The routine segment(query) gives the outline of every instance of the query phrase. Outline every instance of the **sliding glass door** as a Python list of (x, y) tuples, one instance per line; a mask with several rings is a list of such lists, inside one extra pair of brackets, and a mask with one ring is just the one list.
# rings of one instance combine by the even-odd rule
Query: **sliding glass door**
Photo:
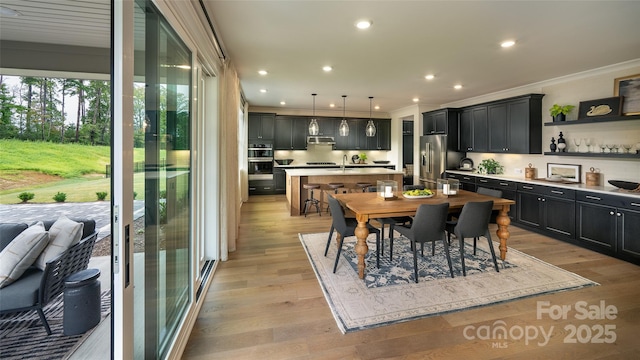
[(174, 338), (191, 300), (192, 293), (190, 280), (192, 235), (191, 230), (192, 207), (191, 174), (191, 102), (192, 56), (190, 51), (175, 33), (150, 1), (137, 0), (135, 15), (135, 66), (134, 113), (134, 145), (141, 148), (142, 171), (134, 175), (134, 196), (145, 200), (134, 200), (134, 254), (133, 259), (134, 285), (134, 351), (136, 359), (149, 359), (164, 358)]

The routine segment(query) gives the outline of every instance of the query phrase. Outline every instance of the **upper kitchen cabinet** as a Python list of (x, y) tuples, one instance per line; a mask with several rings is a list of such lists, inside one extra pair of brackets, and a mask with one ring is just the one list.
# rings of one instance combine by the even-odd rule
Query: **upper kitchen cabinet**
[(367, 150), (368, 147), (366, 134), (365, 135), (366, 121), (363, 119), (346, 119), (349, 126), (349, 136), (340, 136), (338, 130), (337, 130), (342, 119), (336, 121), (335, 146), (335, 150)]
[(275, 115), (274, 113), (248, 113), (248, 136), (249, 140), (273, 141), (274, 137)]
[(316, 117), (319, 127), (319, 136), (335, 136), (337, 133), (337, 128), (340, 121), (336, 118), (320, 117)]
[(458, 147), (460, 151), (479, 152), (488, 152), (488, 143), (487, 138), (488, 130), (487, 105), (480, 105), (462, 109), (460, 113), (460, 142)]
[(538, 154), (542, 152), (541, 143), (542, 122), (541, 105), (543, 95), (539, 94), (530, 94), (528, 95), (509, 99), (502, 101), (487, 104), (488, 133), (488, 152), (497, 153)]
[(445, 134), (458, 135), (458, 123), (459, 109), (446, 108), (422, 113), (423, 117), (423, 135), (440, 134)]
[[(378, 119), (373, 121), (376, 128), (376, 135), (372, 137), (367, 137), (366, 134), (364, 135), (367, 141), (367, 150), (391, 150), (391, 120), (382, 120)], [(365, 130), (366, 126), (368, 119), (365, 123)]]
[(310, 118), (304, 117), (282, 116), (277, 116), (275, 119), (275, 124), (274, 147), (275, 150), (306, 150), (306, 145), (308, 126)]

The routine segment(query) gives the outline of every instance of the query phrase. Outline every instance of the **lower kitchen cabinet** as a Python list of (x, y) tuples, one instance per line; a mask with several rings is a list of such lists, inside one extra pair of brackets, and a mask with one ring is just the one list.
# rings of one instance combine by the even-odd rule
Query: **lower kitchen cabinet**
[(575, 190), (571, 190), (560, 188), (523, 184), (518, 184), (517, 199), (516, 198), (517, 211), (517, 222), (520, 224), (532, 229), (541, 230), (563, 239), (575, 239)]
[(274, 180), (249, 180), (248, 186), (249, 190), (249, 195), (267, 195), (274, 194)]
[[(517, 186), (516, 182), (501, 179), (485, 178), (476, 178), (476, 188), (483, 187), (502, 191), (502, 198), (513, 200), (517, 200), (516, 193)], [(509, 216), (512, 221), (517, 221), (517, 204), (510, 205)]]
[(285, 194), (286, 192), (286, 174), (284, 170), (285, 169), (275, 168), (273, 169), (274, 180), (275, 194)]
[(476, 177), (471, 175), (463, 175), (455, 173), (451, 173), (447, 172), (446, 175), (447, 178), (456, 179), (460, 181), (460, 188), (463, 190), (469, 191), (476, 192)]
[(576, 206), (577, 222), (576, 226), (577, 240), (586, 247), (631, 261), (640, 264), (640, 199), (586, 192), (578, 192)]

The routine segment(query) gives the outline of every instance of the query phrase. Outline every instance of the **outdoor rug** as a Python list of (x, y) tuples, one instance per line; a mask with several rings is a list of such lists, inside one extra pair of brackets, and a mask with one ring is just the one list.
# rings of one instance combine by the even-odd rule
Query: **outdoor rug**
[[(366, 259), (365, 280), (358, 279), (357, 268), (357, 259), (354, 249), (356, 237), (346, 237), (336, 274), (332, 272), (336, 254), (335, 235), (326, 258), (324, 254), (328, 233), (298, 234), (306, 251), (338, 326), (343, 333), (402, 322), (544, 294), (577, 289), (599, 284), (513, 249), (509, 248), (506, 261), (497, 260), (501, 272), (496, 272), (491, 259), (486, 238), (479, 238), (477, 255), (473, 255), (472, 239), (468, 239), (465, 248), (465, 262), (468, 275), (463, 278), (457, 239), (453, 238), (450, 248), (455, 278), (451, 278), (442, 243), (436, 245), (435, 256), (431, 257), (431, 244), (425, 244), (424, 258), (418, 256), (419, 274), (419, 284), (414, 281), (413, 258), (408, 239), (403, 237), (395, 238), (393, 260), (389, 261), (389, 240), (385, 241), (384, 255), (380, 259), (380, 269), (376, 269), (375, 238), (372, 234), (367, 240), (369, 250)], [(499, 255), (498, 244), (494, 242), (494, 247)]]
[[(61, 295), (45, 306), (44, 312), (53, 334), (48, 335), (36, 311), (0, 315), (0, 359), (63, 359), (73, 349), (89, 336), (95, 327), (83, 334), (68, 336), (63, 335), (63, 295)], [(108, 290), (101, 293), (101, 322), (110, 313), (111, 299), (111, 292)]]

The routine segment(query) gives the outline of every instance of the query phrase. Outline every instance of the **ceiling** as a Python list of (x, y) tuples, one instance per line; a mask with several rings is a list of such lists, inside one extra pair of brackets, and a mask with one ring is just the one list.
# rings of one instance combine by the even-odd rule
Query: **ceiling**
[[(640, 1), (292, 1), (230, 1), (202, 0), (213, 22), (226, 54), (236, 66), (244, 94), (251, 107), (284, 107), (279, 103), (285, 100), (287, 109), (310, 109), (312, 105), (311, 93), (317, 93), (316, 110), (329, 109), (330, 102), (342, 109), (342, 95), (347, 95), (346, 111), (369, 111), (369, 95), (383, 113), (414, 105), (413, 98), (419, 98), (418, 105), (435, 106), (640, 58), (640, 33), (638, 25)], [(7, 40), (98, 47), (109, 47), (110, 0), (1, 0), (0, 5), (21, 12), (21, 17), (0, 17), (0, 40)], [(356, 29), (354, 23), (361, 19), (370, 19), (374, 24), (366, 31)], [(499, 47), (500, 41), (515, 39), (517, 44), (508, 50)], [(327, 74), (320, 68), (330, 64), (334, 70)], [(263, 77), (256, 72), (263, 68), (270, 73)], [(463, 84), (462, 90), (453, 90), (453, 84)], [(428, 81), (423, 77), (434, 73), (435, 79)]]

